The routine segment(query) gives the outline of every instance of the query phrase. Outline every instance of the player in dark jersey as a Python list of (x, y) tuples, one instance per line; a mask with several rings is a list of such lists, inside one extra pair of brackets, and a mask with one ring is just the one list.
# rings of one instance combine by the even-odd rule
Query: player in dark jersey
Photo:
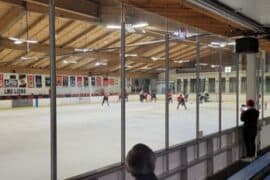
[(109, 93), (104, 93), (103, 96), (102, 107), (104, 104), (106, 100), (108, 107), (109, 105)]
[(154, 99), (155, 103), (157, 99), (156, 94), (154, 91), (151, 93), (151, 103)]

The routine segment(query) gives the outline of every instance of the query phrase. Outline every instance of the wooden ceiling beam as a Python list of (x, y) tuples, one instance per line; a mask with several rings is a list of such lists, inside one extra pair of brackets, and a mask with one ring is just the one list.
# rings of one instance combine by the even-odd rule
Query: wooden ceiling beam
[[(97, 4), (90, 1), (84, 0), (76, 0), (76, 5), (74, 5), (74, 1), (72, 0), (58, 0), (54, 3), (56, 3), (56, 16), (71, 19), (89, 22), (90, 21), (99, 21), (98, 12), (99, 7)], [(49, 1), (47, 0), (29, 0), (25, 1), (19, 0), (0, 0), (2, 2), (10, 4), (14, 6), (17, 6), (25, 8), (26, 6), (29, 11), (38, 13), (47, 14), (49, 13), (48, 7)]]

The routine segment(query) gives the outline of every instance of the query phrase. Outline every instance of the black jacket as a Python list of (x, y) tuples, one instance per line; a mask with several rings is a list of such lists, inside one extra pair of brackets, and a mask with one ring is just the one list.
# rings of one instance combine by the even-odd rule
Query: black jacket
[(257, 130), (257, 124), (259, 115), (259, 111), (254, 108), (250, 108), (247, 110), (242, 112), (241, 115), (241, 121), (245, 122), (244, 123), (244, 128), (248, 129), (252, 129)]
[(153, 174), (144, 175), (140, 176), (136, 176), (135, 179), (136, 180), (158, 180), (155, 174), (151, 173)]

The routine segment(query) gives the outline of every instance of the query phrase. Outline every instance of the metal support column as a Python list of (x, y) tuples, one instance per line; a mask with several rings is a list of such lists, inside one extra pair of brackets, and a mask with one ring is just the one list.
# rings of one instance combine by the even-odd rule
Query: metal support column
[(165, 38), (165, 49), (166, 63), (165, 80), (165, 113), (165, 148), (168, 149), (169, 149), (169, 104), (168, 100), (169, 86), (169, 75), (170, 65), (169, 48), (169, 35), (170, 34), (166, 33)]
[(196, 49), (196, 139), (199, 139), (200, 137), (200, 135), (199, 130), (200, 132), (199, 123), (199, 107), (200, 99), (199, 101), (200, 85), (200, 44), (199, 40), (197, 40)]
[(240, 59), (239, 61), (240, 56), (241, 55), (238, 54), (234, 55), (234, 56), (236, 64), (236, 82), (237, 80), (236, 85), (236, 127), (240, 126), (239, 125), (239, 106), (240, 108), (239, 103), (239, 92), (240, 94), (239, 81), (240, 81), (239, 78), (240, 78), (239, 73), (239, 65)]
[(218, 87), (219, 101), (219, 133), (221, 133), (222, 129), (222, 63), (223, 53), (221, 47), (218, 51), (219, 55), (219, 73), (218, 77), (219, 81), (218, 79), (219, 85), (218, 84), (219, 89)]
[(125, 123), (126, 118), (125, 93), (125, 81), (126, 77), (125, 70), (125, 32), (125, 17), (124, 6), (122, 3), (121, 20), (121, 53), (120, 51), (121, 57), (120, 63), (121, 65), (121, 162), (125, 162), (126, 146), (126, 121)]
[[(200, 138), (199, 117), (199, 109), (200, 101), (199, 97), (200, 91), (200, 43), (198, 39), (197, 38), (196, 49), (196, 139), (198, 140)], [(199, 141), (197, 141), (196, 146), (196, 158), (199, 158)]]
[(49, 43), (50, 63), (50, 73), (51, 83), (50, 87), (51, 92), (50, 97), (50, 124), (51, 154), (51, 180), (57, 180), (57, 119), (56, 98), (56, 58), (55, 37), (55, 2), (54, 0), (50, 0), (49, 3)]
[[(169, 148), (169, 103), (168, 99), (169, 87), (169, 78), (170, 64), (170, 60), (169, 49), (170, 51), (169, 42), (169, 33), (166, 33), (165, 36), (165, 56), (166, 60), (165, 65), (166, 70), (165, 73), (165, 149), (168, 150)], [(166, 172), (169, 172), (169, 155), (167, 155), (166, 158)]]
[(261, 62), (262, 66), (261, 69), (262, 73), (261, 76), (262, 74), (262, 79), (261, 84), (262, 82), (261, 91), (261, 99), (262, 97), (261, 108), (262, 108), (261, 111), (261, 115), (262, 113), (261, 117), (263, 120), (264, 116), (264, 106), (265, 108), (264, 103), (265, 105), (264, 100), (264, 96), (265, 80), (265, 69), (266, 55), (265, 51), (263, 51), (262, 56), (262, 64)]

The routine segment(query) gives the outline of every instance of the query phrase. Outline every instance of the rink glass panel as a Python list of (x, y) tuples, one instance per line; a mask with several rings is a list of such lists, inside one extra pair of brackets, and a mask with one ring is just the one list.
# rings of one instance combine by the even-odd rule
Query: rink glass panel
[[(57, 107), (58, 129), (58, 178), (62, 179), (74, 176), (120, 162), (121, 160), (121, 104), (119, 98), (121, 87), (119, 63), (120, 59), (119, 53), (120, 49), (120, 29), (113, 29), (105, 27), (109, 24), (119, 25), (121, 18), (121, 5), (115, 1), (110, 1), (110, 12), (103, 8), (100, 9), (104, 24), (97, 24), (93, 22), (75, 21), (63, 30), (57, 33), (57, 37), (56, 42), (57, 46), (68, 46), (73, 48), (73, 51), (62, 56), (57, 56), (57, 67), (65, 69), (73, 74), (61, 74), (59, 71), (56, 78), (58, 102)], [(72, 41), (64, 41), (62, 36), (69, 37)], [(108, 96), (108, 103), (106, 101), (102, 104), (104, 96)], [(72, 30), (72, 26), (79, 26), (76, 31)], [(81, 71), (75, 71), (78, 67)], [(113, 77), (108, 74), (114, 73)], [(61, 23), (56, 20), (56, 24)]]
[[(165, 19), (161, 17), (127, 5), (125, 6), (126, 32), (126, 73), (127, 77), (133, 74), (132, 92), (134, 98), (126, 103), (126, 154), (132, 147), (132, 146), (138, 143), (144, 143), (154, 150), (165, 149), (165, 103), (164, 90), (165, 92), (164, 80), (159, 79), (156, 74), (165, 72), (165, 43), (164, 41), (166, 29), (165, 24)], [(143, 28), (136, 28), (137, 34), (135, 36), (130, 27), (139, 25), (145, 24)], [(156, 26), (156, 31), (160, 32), (155, 35), (151, 34), (151, 27), (153, 27)]]
[[(21, 70), (19, 74), (18, 72), (8, 73), (0, 72), (0, 93), (1, 91), (0, 110), (1, 129), (0, 136), (0, 179), (20, 179), (25, 180), (32, 179), (41, 180), (50, 178), (50, 115), (49, 103), (43, 107), (38, 107), (39, 101), (48, 100), (48, 90), (45, 86), (45, 74), (31, 73)], [(21, 9), (21, 13), (17, 18), (17, 22), (10, 24), (9, 28), (1, 32), (1, 36), (5, 38), (13, 37), (38, 41), (48, 40), (48, 31), (44, 28), (37, 33), (34, 27), (28, 25), (37, 22), (44, 23), (49, 17), (45, 15), (41, 21), (39, 13), (27, 12)], [(1, 49), (1, 63), (4, 62), (10, 65), (23, 66), (32, 64), (35, 71), (37, 69), (36, 62), (36, 58), (46, 54), (32, 51), (32, 44), (29, 44), (30, 51), (27, 53), (26, 49), (19, 50)], [(7, 5), (1, 11), (3, 17), (8, 16), (8, 11), (19, 11), (20, 8)], [(28, 37), (25, 36), (28, 28)], [(13, 9), (7, 11), (8, 8)], [(49, 58), (45, 58), (47, 62)], [(46, 74), (47, 78), (50, 75)], [(10, 43), (13, 44), (12, 40)]]

